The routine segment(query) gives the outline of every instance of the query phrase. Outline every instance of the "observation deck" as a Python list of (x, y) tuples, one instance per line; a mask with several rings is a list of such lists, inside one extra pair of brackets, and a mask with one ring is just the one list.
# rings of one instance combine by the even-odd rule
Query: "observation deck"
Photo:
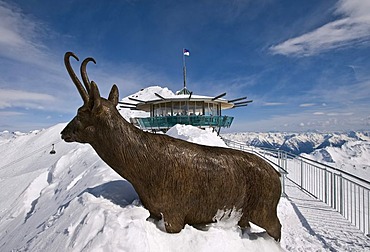
[(253, 100), (244, 100), (248, 97), (244, 97), (230, 100), (223, 99), (226, 93), (211, 97), (210, 96), (194, 95), (185, 87), (176, 93), (166, 93), (154, 92), (151, 98), (143, 100), (136, 97), (128, 97), (129, 102), (120, 101), (120, 108), (126, 108), (149, 112), (149, 117), (136, 117), (130, 119), (130, 122), (144, 130), (155, 132), (160, 131), (165, 132), (176, 124), (190, 125), (205, 129), (206, 128), (211, 128), (219, 133), (221, 128), (229, 128), (233, 121), (234, 117), (221, 114), (223, 110), (230, 109), (243, 106), (247, 106)]

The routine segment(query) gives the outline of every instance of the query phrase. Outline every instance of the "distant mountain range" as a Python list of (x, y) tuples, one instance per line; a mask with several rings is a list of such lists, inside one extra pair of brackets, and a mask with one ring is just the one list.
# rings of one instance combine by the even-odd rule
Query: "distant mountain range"
[(308, 154), (313, 152), (313, 151), (322, 149), (326, 147), (342, 147), (345, 143), (355, 141), (365, 141), (370, 142), (370, 131), (349, 131), (351, 132), (339, 133), (323, 133), (313, 132), (295, 133), (275, 132), (265, 133), (255, 132), (233, 133), (222, 134), (222, 137), (232, 140), (245, 143), (252, 146), (269, 148), (280, 149), (295, 154), (307, 153)]

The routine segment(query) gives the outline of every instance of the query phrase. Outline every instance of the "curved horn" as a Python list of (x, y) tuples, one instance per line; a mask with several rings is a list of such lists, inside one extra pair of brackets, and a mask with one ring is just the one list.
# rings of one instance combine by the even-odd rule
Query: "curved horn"
[(95, 63), (93, 64), (96, 64), (95, 58), (89, 57), (82, 62), (80, 69), (81, 75), (88, 94), (90, 93), (90, 82), (86, 71), (86, 67), (87, 63), (91, 61)]
[(88, 103), (89, 97), (86, 91), (79, 80), (72, 68), (69, 60), (71, 56), (75, 58), (78, 62), (79, 61), (78, 57), (72, 52), (66, 52), (64, 58), (64, 62), (67, 70), (72, 80), (76, 86), (84, 102), (84, 104), (86, 104)]

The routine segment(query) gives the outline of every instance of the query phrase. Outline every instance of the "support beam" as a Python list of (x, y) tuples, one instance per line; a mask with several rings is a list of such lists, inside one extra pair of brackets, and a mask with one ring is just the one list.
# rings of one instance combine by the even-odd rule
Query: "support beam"
[(133, 107), (122, 105), (120, 105), (119, 108), (127, 108), (133, 110), (139, 110), (135, 107)]
[(138, 99), (130, 97), (127, 99), (138, 102), (145, 103), (145, 101)]
[(223, 93), (213, 98), (212, 97), (212, 101), (213, 101), (222, 97), (226, 95), (226, 91), (225, 93)]
[(137, 105), (135, 104), (124, 102), (119, 101), (118, 104), (128, 105), (135, 106)]
[(243, 97), (230, 100), (227, 101), (230, 103), (242, 100), (247, 99), (247, 96)]
[(233, 104), (237, 106), (238, 105), (247, 104), (253, 102), (253, 100), (249, 100), (247, 101), (236, 103)]
[(157, 93), (154, 93), (156, 96), (163, 100), (167, 100), (166, 99)]
[(249, 105), (247, 104), (243, 104), (241, 105), (237, 105), (232, 108), (234, 108), (245, 107)]

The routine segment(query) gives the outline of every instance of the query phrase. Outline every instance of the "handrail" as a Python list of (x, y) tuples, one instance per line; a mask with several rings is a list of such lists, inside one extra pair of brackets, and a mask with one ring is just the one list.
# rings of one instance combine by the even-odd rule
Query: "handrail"
[(287, 173), (282, 175), (295, 184), (302, 190), (319, 200), (325, 203), (338, 212), (353, 224), (359, 229), (366, 234), (370, 234), (370, 182), (364, 179), (341, 170), (335, 167), (330, 166), (308, 158), (290, 153), (283, 150), (255, 147), (246, 145), (246, 144), (223, 138), (224, 142), (230, 147), (244, 151), (248, 151), (257, 154), (267, 160), (284, 169)]
[(362, 182), (366, 184), (370, 187), (370, 182), (362, 178), (337, 168), (317, 161), (303, 156), (294, 154), (283, 150), (276, 149), (264, 147), (251, 146), (244, 143), (242, 143), (232, 140), (224, 138), (222, 138), (224, 142), (228, 145), (228, 143), (231, 143), (240, 145), (249, 148), (257, 148), (265, 151), (272, 152), (279, 152), (284, 153), (292, 158), (300, 158), (319, 165), (330, 169), (338, 172), (339, 173), (344, 174), (354, 179)]
[[(322, 163), (319, 162), (315, 160), (299, 155), (294, 154), (286, 151), (284, 150), (272, 149), (264, 147), (257, 147), (259, 148), (268, 151), (277, 151), (286, 153), (286, 154), (291, 156), (294, 158), (300, 158), (317, 164), (336, 171), (342, 174), (344, 174), (355, 179), (365, 183), (366, 185), (367, 183), (370, 187), (370, 182), (362, 178), (347, 172), (339, 169), (335, 167)], [(227, 141), (231, 141), (233, 140), (229, 140)]]

